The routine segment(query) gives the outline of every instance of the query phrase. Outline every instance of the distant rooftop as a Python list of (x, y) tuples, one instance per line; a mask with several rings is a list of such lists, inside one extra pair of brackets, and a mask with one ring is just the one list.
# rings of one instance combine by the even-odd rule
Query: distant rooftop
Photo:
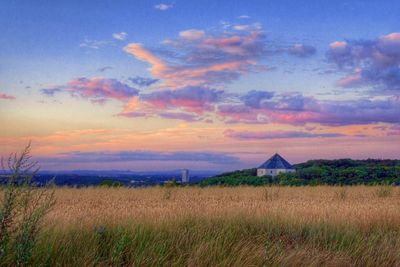
[(294, 169), (294, 168), (291, 164), (278, 154), (277, 153), (274, 155), (268, 160), (259, 167), (259, 168), (264, 169)]

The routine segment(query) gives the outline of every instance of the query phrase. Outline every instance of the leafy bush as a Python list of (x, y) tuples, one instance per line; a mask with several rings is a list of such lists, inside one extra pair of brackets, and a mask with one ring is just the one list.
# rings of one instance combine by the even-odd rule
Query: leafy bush
[(50, 191), (47, 187), (39, 187), (34, 184), (33, 179), (38, 170), (37, 163), (31, 161), (30, 150), (30, 143), (20, 154), (14, 153), (6, 160), (1, 160), (3, 171), (10, 173), (6, 178), (6, 182), (3, 186), (3, 199), (0, 209), (0, 261), (7, 262), (14, 266), (20, 266), (28, 263), (33, 249), (36, 243), (42, 219), (54, 204), (54, 191)]

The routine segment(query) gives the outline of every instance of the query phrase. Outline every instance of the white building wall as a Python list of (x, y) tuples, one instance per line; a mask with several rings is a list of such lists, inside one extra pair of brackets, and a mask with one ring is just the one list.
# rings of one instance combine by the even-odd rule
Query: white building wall
[(279, 173), (294, 172), (296, 171), (293, 169), (257, 169), (257, 176), (259, 177), (268, 175), (271, 176), (275, 176), (279, 174)]
[(257, 176), (259, 177), (267, 175), (266, 173), (266, 169), (257, 169)]

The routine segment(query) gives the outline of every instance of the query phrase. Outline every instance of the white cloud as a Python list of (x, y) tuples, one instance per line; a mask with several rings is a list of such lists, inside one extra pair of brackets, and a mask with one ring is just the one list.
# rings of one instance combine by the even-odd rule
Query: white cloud
[(86, 36), (83, 41), (79, 46), (82, 48), (97, 49), (101, 48), (102, 47), (110, 44), (110, 42), (109, 41), (95, 40), (88, 39)]
[(165, 11), (173, 7), (173, 4), (169, 4), (162, 3), (155, 5), (154, 8), (162, 11)]
[(242, 15), (237, 17), (240, 19), (248, 19), (251, 17), (247, 15)]
[(112, 35), (114, 39), (122, 41), (126, 39), (128, 35), (126, 32), (118, 32), (120, 33), (115, 33)]
[(260, 23), (254, 23), (252, 24), (242, 24), (233, 26), (234, 29), (238, 31), (258, 31), (262, 29), (262, 27)]
[(220, 25), (221, 25), (223, 29), (229, 29), (232, 25), (227, 21), (222, 21), (224, 20), (220, 21)]
[(235, 30), (242, 31), (248, 31), (251, 27), (251, 25), (235, 25), (234, 28)]

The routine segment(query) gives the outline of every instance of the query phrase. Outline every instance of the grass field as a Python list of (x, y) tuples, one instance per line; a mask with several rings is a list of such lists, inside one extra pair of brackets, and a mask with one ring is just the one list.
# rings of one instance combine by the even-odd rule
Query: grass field
[(34, 251), (31, 264), (49, 266), (58, 265), (91, 266), (95, 265), (114, 266), (124, 265), (145, 266), (333, 266), (400, 266), (400, 188), (375, 186), (337, 187), (320, 186), (316, 187), (245, 187), (227, 188), (209, 187), (164, 188), (158, 187), (138, 189), (120, 188), (90, 188), (82, 189), (60, 188), (56, 189), (57, 204), (46, 218), (44, 227)]

